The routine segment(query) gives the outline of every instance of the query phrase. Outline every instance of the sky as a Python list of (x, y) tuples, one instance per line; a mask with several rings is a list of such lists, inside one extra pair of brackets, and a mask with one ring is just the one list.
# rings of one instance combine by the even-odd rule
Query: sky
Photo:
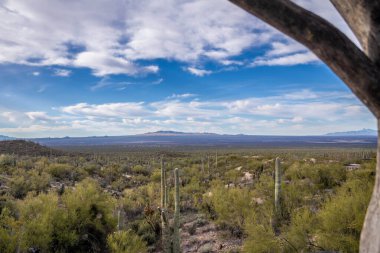
[[(285, 135), (314, 135), (376, 127), (374, 117), (328, 67), (304, 47), (225, 0), (60, 0), (0, 0), (0, 134), (17, 137), (43, 137), (125, 135), (164, 130), (191, 132), (209, 132), (226, 134)], [(329, 20), (357, 44), (355, 37), (328, 0), (293, 0), (298, 4)]]

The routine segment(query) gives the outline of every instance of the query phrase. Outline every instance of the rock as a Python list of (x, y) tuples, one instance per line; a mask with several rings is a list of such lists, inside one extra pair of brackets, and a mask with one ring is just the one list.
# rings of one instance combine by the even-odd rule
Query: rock
[(203, 253), (209, 253), (214, 252), (213, 249), (213, 244), (211, 243), (207, 243), (203, 245), (198, 249), (198, 252)]

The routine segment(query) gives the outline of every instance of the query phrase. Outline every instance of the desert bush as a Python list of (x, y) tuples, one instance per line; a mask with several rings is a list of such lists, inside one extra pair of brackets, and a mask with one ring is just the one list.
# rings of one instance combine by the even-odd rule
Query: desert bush
[(22, 222), (23, 234), (21, 244), (23, 250), (32, 247), (43, 252), (104, 252), (106, 249), (106, 239), (108, 234), (114, 230), (116, 224), (112, 212), (114, 204), (110, 197), (104, 194), (103, 192), (93, 180), (84, 180), (73, 189), (69, 189), (65, 191), (61, 198), (55, 193), (41, 194), (37, 196), (28, 195), (26, 199), (19, 202), (20, 220)]
[(332, 197), (323, 207), (317, 216), (318, 220), (318, 230), (317, 232), (318, 244), (325, 249), (334, 251), (349, 252), (359, 252), (359, 243), (360, 233), (364, 219), (366, 210), (371, 196), (373, 184), (373, 180), (369, 180), (365, 179), (352, 179), (347, 181), (342, 187), (338, 189), (337, 194)]
[(337, 186), (341, 185), (346, 179), (346, 171), (343, 165), (337, 164), (312, 164), (302, 163), (296, 162), (289, 167), (285, 172), (285, 178), (289, 180), (299, 180), (308, 179), (320, 189), (330, 189)]
[(130, 230), (128, 231), (118, 231), (111, 234), (107, 237), (107, 243), (111, 253), (142, 253), (147, 252), (147, 248), (145, 242), (138, 236)]
[(0, 167), (15, 166), (16, 164), (16, 160), (15, 156), (12, 155), (2, 154), (0, 156)]
[(214, 182), (214, 185), (211, 190), (212, 193), (211, 200), (217, 215), (217, 223), (230, 229), (231, 233), (237, 236), (241, 236), (243, 233), (244, 226), (248, 218), (252, 212), (252, 207), (251, 196), (249, 190), (244, 188), (243, 189), (237, 188), (226, 189), (223, 184), (219, 181), (220, 182)]
[(270, 252), (277, 253), (281, 252), (280, 244), (273, 231), (272, 227), (268, 224), (264, 224), (252, 223), (247, 226), (248, 237), (245, 239), (243, 247), (243, 252), (250, 253), (266, 253)]
[(48, 167), (48, 171), (52, 176), (53, 177), (59, 180), (71, 179), (72, 177), (73, 171), (73, 167), (67, 164), (60, 164), (54, 163), (56, 164), (50, 164)]
[(84, 171), (86, 171), (89, 175), (93, 176), (99, 173), (100, 171), (100, 166), (98, 164), (92, 163), (85, 163), (83, 167)]
[(10, 210), (6, 207), (0, 211), (0, 239), (1, 237), (0, 244), (0, 252), (7, 253), (11, 253), (16, 252), (17, 247), (18, 245), (18, 241), (20, 234), (20, 228), (19, 224), (16, 219), (12, 216)]
[(143, 165), (136, 165), (131, 168), (132, 173), (139, 174), (146, 176), (147, 176), (151, 173), (150, 172), (147, 168), (142, 166)]

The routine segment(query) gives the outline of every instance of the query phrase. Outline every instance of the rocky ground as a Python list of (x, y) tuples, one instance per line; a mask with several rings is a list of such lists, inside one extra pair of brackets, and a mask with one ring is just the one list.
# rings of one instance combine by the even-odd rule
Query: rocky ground
[(210, 222), (201, 215), (194, 213), (189, 213), (183, 215), (183, 223), (181, 231), (181, 248), (183, 253), (190, 253), (194, 252), (201, 253), (224, 252), (238, 252), (241, 246), (242, 240), (231, 237), (228, 231), (218, 229), (216, 225)]

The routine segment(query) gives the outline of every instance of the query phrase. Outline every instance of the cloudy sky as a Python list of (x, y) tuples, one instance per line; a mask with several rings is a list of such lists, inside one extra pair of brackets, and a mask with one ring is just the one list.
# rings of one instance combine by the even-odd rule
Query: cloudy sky
[[(225, 0), (61, 0), (0, 0), (0, 134), (18, 137), (47, 137), (102, 135), (123, 135), (162, 130), (239, 134), (310, 135), (375, 127), (375, 119), (335, 75), (308, 50)], [(353, 35), (328, 0), (295, 0), (296, 2), (329, 20), (356, 42)]]

